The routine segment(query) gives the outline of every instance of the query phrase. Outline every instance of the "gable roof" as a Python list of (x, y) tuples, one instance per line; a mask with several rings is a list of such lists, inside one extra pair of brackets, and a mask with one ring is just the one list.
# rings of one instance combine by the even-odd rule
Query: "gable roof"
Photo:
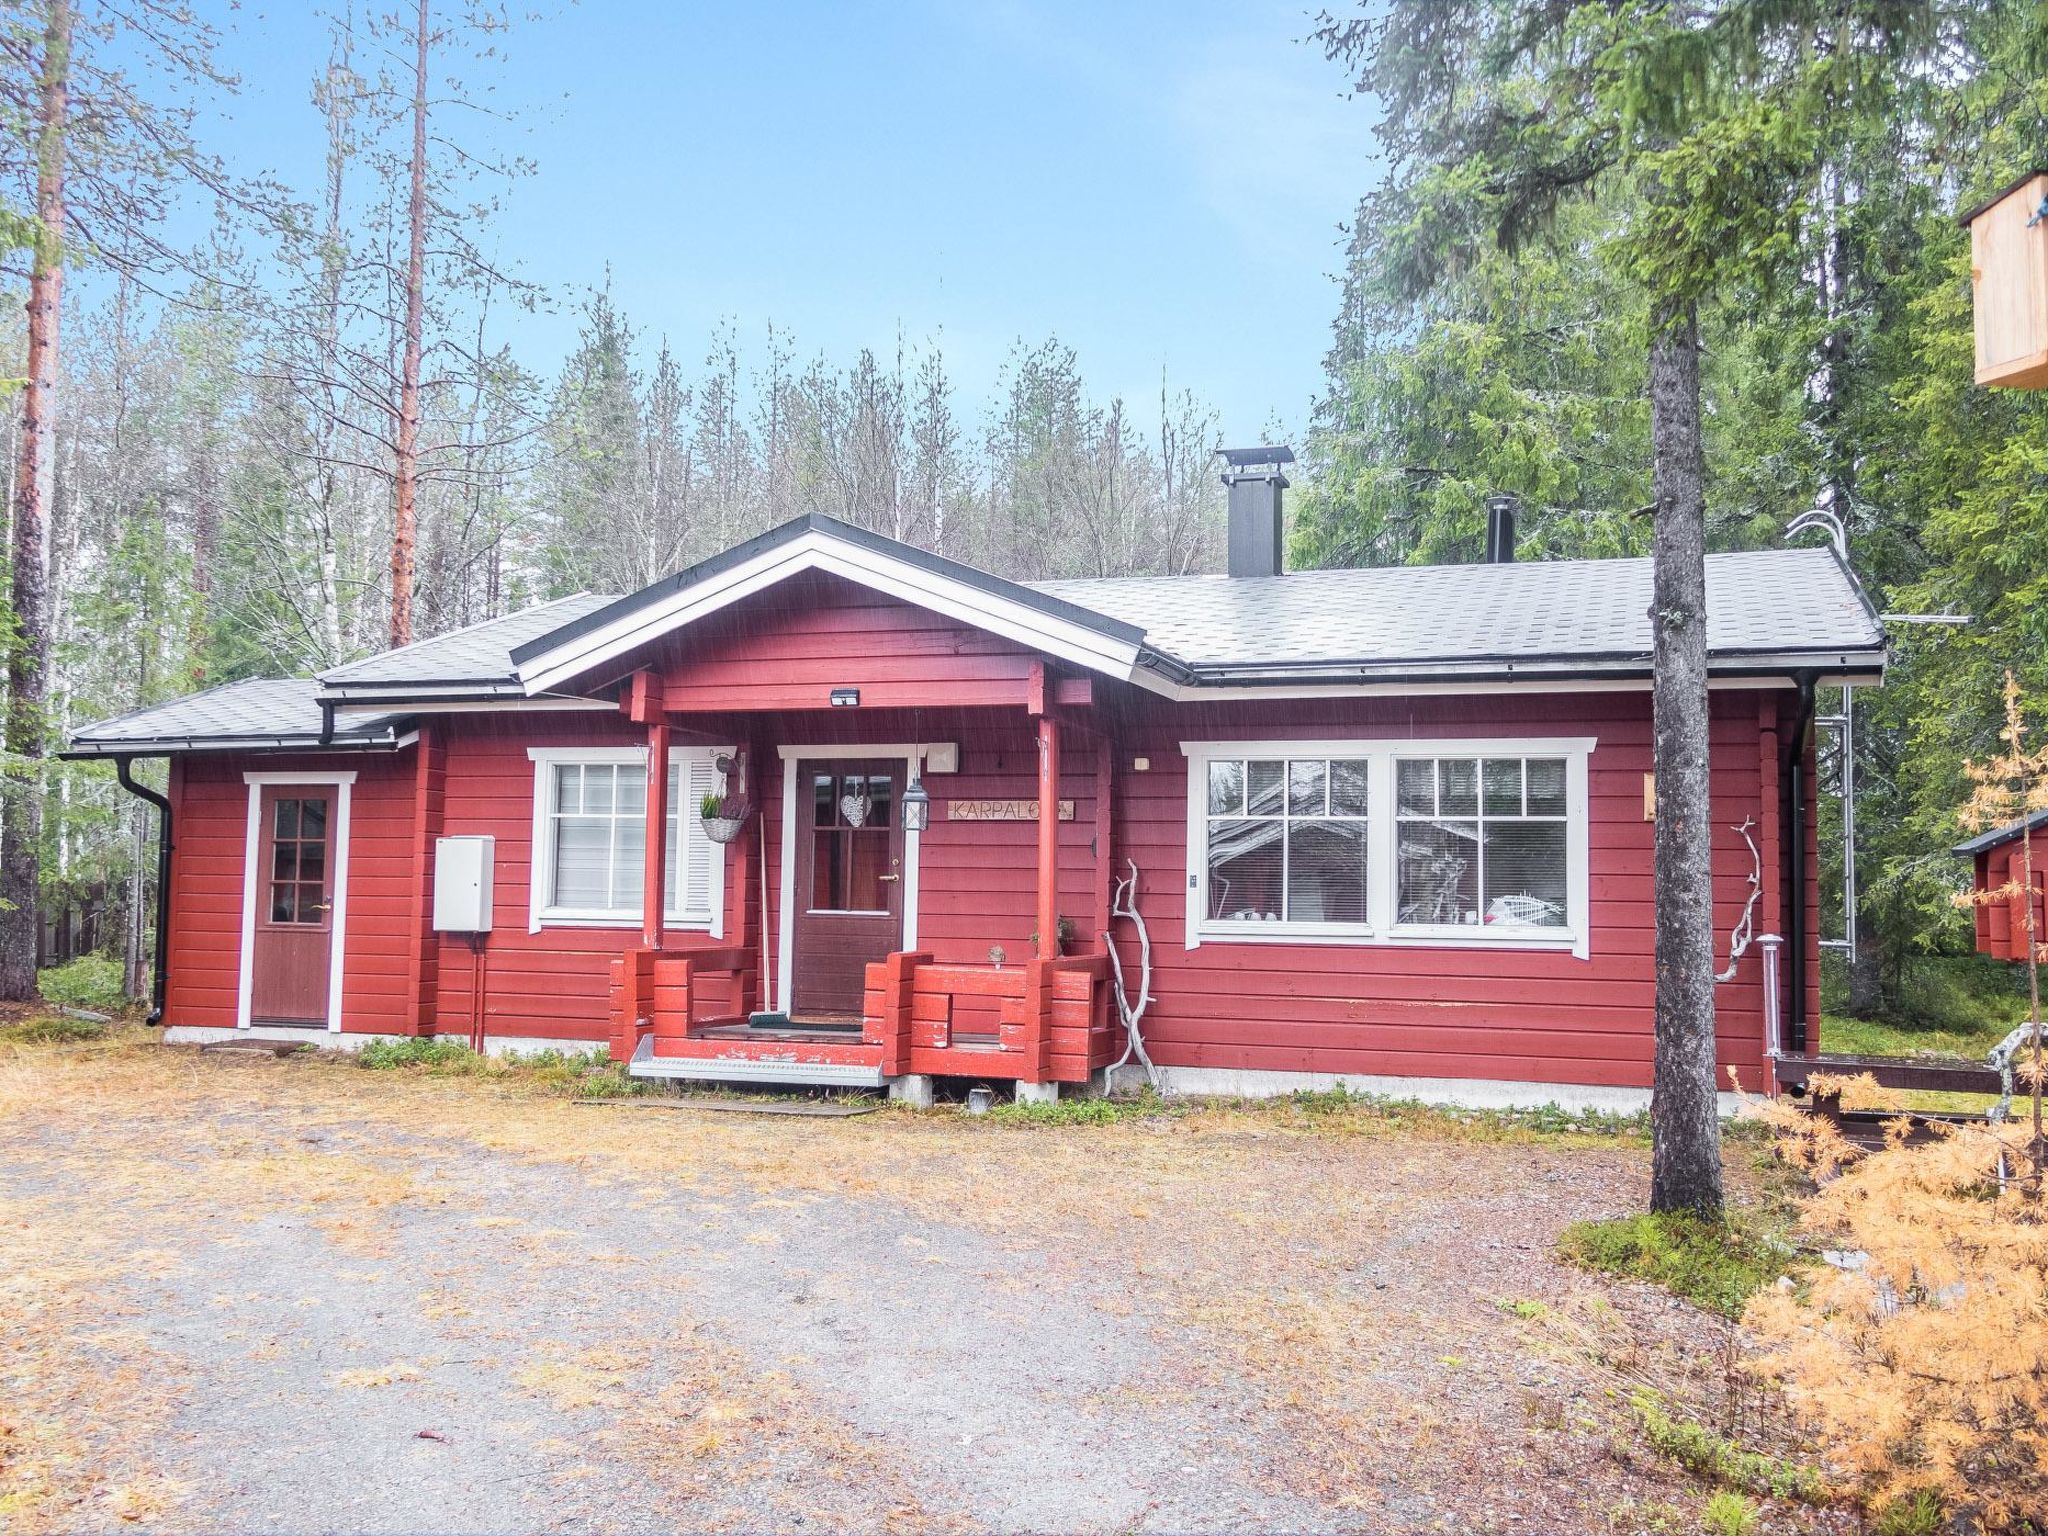
[(1144, 649), (1142, 628), (1045, 592), (824, 516), (809, 513), (512, 648), (511, 659), (528, 694), (546, 691), (620, 658), (631, 651), (795, 575), (814, 570), (835, 575), (1009, 638), (1091, 671), (1128, 679), (1136, 671)]
[[(1261, 579), (1217, 576), (1059, 581), (1034, 584), (1037, 590), (1142, 627), (1148, 647), (1183, 664), (1199, 676), (1342, 671), (1356, 676), (1448, 670), (1528, 675), (1533, 671), (1647, 669), (1652, 648), (1650, 560), (1644, 558), (1300, 571)], [(1748, 662), (1806, 659), (1839, 666), (1885, 645), (1880, 621), (1830, 548), (1715, 554), (1706, 559), (1709, 659), (1726, 671)]]
[(2019, 838), (2023, 831), (2033, 831), (2048, 825), (2048, 810), (2043, 810), (2026, 817), (1989, 830), (1954, 846), (1952, 850), (1956, 855), (1973, 856)]
[[(86, 727), (74, 733), (62, 756), (76, 758), (158, 755), (172, 751), (322, 747), (323, 714), (318, 683), (312, 679), (256, 679), (231, 683)], [(390, 748), (403, 744), (410, 719), (403, 714), (376, 714), (340, 718), (326, 746), (344, 749)]]

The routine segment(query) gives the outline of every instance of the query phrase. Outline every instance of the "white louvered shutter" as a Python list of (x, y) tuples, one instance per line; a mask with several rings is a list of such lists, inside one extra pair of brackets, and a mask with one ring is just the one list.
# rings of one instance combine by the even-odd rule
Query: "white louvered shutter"
[(669, 796), (670, 814), (667, 853), (667, 914), (670, 920), (684, 925), (709, 926), (713, 923), (718, 880), (722, 875), (723, 849), (704, 834), (699, 808), (705, 795), (722, 792), (722, 778), (709, 754), (677, 754), (671, 758)]

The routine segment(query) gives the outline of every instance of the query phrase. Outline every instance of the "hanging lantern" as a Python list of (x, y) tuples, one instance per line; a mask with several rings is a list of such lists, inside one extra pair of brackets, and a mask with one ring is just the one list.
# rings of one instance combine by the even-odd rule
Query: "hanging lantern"
[(909, 832), (923, 832), (929, 824), (930, 798), (919, 778), (912, 778), (903, 795), (901, 805), (903, 828)]

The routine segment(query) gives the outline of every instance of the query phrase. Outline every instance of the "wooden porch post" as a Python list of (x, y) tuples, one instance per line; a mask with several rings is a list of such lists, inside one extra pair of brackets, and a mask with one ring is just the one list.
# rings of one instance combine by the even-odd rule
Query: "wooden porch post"
[(1060, 735), (1058, 719), (1050, 714), (1042, 714), (1038, 721), (1039, 766), (1038, 787), (1037, 912), (1038, 955), (1049, 960), (1059, 954), (1058, 925), (1057, 854), (1059, 798)]
[(665, 854), (670, 747), (670, 727), (665, 722), (648, 725), (648, 778), (645, 805), (646, 824), (643, 899), (643, 939), (647, 948), (658, 951), (662, 947), (665, 910)]
[(1095, 770), (1095, 805), (1093, 914), (1096, 931), (1091, 939), (1097, 953), (1106, 953), (1112, 924), (1111, 911), (1114, 880), (1113, 843), (1115, 745), (1106, 733), (1098, 737)]

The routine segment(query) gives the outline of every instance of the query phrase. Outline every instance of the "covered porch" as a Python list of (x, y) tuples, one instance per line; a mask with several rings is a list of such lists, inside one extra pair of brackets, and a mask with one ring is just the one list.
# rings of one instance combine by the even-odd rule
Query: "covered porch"
[[(1122, 1048), (1109, 956), (1115, 744), (1086, 678), (1063, 677), (1036, 660), (1019, 676), (948, 688), (939, 708), (872, 687), (845, 691), (878, 703), (791, 710), (772, 685), (750, 692), (751, 712), (691, 710), (694, 700), (651, 669), (633, 674), (620, 707), (647, 734), (648, 784), (642, 932), (613, 965), (610, 1051), (637, 1078), (872, 1088), (944, 1077), (1019, 1083), (1046, 1097), (1110, 1064)], [(705, 740), (725, 741), (719, 790), (742, 823), (723, 851), (724, 920), (717, 932), (679, 932), (662, 908), (679, 818), (699, 817), (697, 804), (674, 805), (670, 755)]]

